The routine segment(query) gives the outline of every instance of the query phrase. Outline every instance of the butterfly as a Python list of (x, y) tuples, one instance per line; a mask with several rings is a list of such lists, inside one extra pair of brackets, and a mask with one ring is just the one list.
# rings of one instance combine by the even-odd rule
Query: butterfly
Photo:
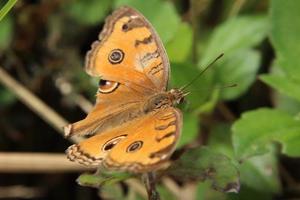
[(121, 7), (106, 19), (104, 27), (99, 36), (99, 40), (95, 41), (86, 56), (85, 68), (87, 73), (92, 76), (100, 77), (95, 106), (85, 119), (64, 127), (65, 137), (78, 136), (88, 137), (77, 144), (72, 145), (66, 150), (67, 156), (70, 160), (89, 166), (101, 166), (113, 170), (141, 173), (148, 172), (160, 169), (168, 162), (180, 137), (182, 125), (182, 112), (175, 106), (181, 102), (186, 94), (180, 89), (173, 89), (166, 91), (170, 74), (170, 66), (166, 52), (160, 39), (153, 27), (143, 15), (131, 7)]

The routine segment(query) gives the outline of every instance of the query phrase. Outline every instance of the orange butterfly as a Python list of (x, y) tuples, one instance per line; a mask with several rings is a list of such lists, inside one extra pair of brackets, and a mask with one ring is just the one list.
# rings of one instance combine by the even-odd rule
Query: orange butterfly
[(98, 41), (94, 42), (91, 49), (87, 54), (85, 67), (88, 74), (101, 78), (97, 95), (96, 105), (85, 119), (65, 127), (65, 136), (71, 136), (78, 135), (90, 137), (79, 143), (71, 146), (66, 151), (69, 159), (88, 166), (103, 166), (109, 169), (127, 171), (137, 173), (152, 171), (162, 168), (171, 155), (180, 136), (182, 124), (182, 116), (181, 111), (174, 107), (181, 101), (186, 94), (180, 89), (172, 89), (166, 92), (169, 76), (170, 67), (166, 52), (158, 35), (154, 29), (144, 16), (132, 8), (122, 7), (117, 10), (107, 19)]

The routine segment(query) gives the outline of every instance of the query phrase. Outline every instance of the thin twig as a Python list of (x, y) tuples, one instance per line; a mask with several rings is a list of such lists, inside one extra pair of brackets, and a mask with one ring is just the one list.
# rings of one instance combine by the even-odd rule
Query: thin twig
[(160, 200), (160, 198), (159, 194), (156, 190), (155, 183), (156, 185), (155, 178), (155, 173), (153, 172), (148, 172), (150, 173), (145, 173), (142, 175), (142, 179), (146, 188), (148, 195), (148, 199), (151, 200)]
[(0, 186), (0, 199), (29, 199), (42, 198), (44, 195), (45, 197), (45, 188), (37, 187), (28, 187), (20, 185), (15, 185), (13, 186)]
[(61, 77), (60, 77), (55, 80), (56, 86), (58, 88), (62, 95), (72, 97), (71, 99), (73, 100), (75, 104), (79, 106), (85, 113), (87, 113), (91, 111), (93, 107), (93, 104), (83, 96), (79, 94), (73, 92), (73, 88), (71, 83), (66, 80), (65, 78)]
[(78, 94), (74, 94), (73, 99), (74, 97), (74, 101), (85, 113), (89, 113), (92, 110), (93, 106), (93, 104), (83, 96)]
[(246, 0), (236, 0), (233, 5), (230, 11), (229, 16), (230, 17), (236, 16), (239, 12), (243, 6), (246, 2)]
[(54, 173), (63, 172), (84, 171), (93, 170), (96, 168), (90, 168), (84, 167), (76, 163), (72, 162), (67, 159), (65, 154), (61, 153), (49, 154), (51, 153), (12, 153), (0, 152), (0, 173)]
[(180, 187), (170, 178), (166, 177), (162, 179), (162, 182), (165, 187), (169, 190), (177, 197), (179, 197), (181, 192), (181, 191)]
[(193, 183), (188, 183), (184, 185), (181, 189), (180, 195), (178, 199), (180, 200), (184, 200), (188, 199), (190, 200), (194, 200), (196, 199), (197, 183), (195, 183), (191, 182)]
[[(61, 153), (54, 154), (44, 153), (12, 153), (2, 152), (0, 155), (0, 173), (59, 173), (74, 172), (91, 171), (95, 171), (96, 168), (85, 167), (76, 163), (67, 160), (65, 154)], [(133, 179), (129, 179), (124, 182), (141, 196), (147, 198), (147, 193), (145, 189), (141, 183), (137, 180)], [(0, 189), (1, 194), (1, 188)], [(1, 195), (0, 193), (0, 199)]]
[(54, 127), (57, 131), (62, 132), (62, 127), (68, 123), (66, 120), (61, 117), (54, 111), (50, 108), (36, 96), (19, 83), (1, 68), (0, 69), (0, 81), (12, 92), (25, 104), (28, 106), (42, 118)]
[(185, 200), (187, 199), (192, 200), (196, 199), (196, 183), (191, 183), (185, 184), (185, 185), (180, 187), (171, 179), (166, 177), (162, 179), (162, 182), (167, 189), (173, 193), (176, 197), (176, 199), (181, 200)]
[(136, 179), (129, 179), (125, 180), (125, 183), (134, 191), (140, 195), (144, 198), (147, 198), (147, 193), (144, 186), (143, 186), (141, 182)]
[[(62, 127), (69, 123), (52, 109), (26, 88), (12, 77), (0, 67), (0, 82), (1, 82), (13, 93), (17, 96), (17, 98), (30, 108), (32, 110), (44, 120), (54, 128), (60, 133), (63, 135), (63, 131)], [(80, 138), (73, 137), (71, 140), (74, 142), (78, 142)]]

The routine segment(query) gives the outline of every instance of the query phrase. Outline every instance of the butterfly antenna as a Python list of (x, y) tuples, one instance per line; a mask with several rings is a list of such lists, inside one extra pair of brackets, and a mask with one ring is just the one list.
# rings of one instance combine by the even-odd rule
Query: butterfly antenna
[[(235, 87), (238, 85), (236, 84), (229, 84), (231, 85), (226, 85), (218, 87), (214, 87), (211, 89), (216, 90), (214, 89), (219, 90), (229, 88)], [(200, 91), (202, 90), (190, 90), (189, 92), (183, 93), (185, 94), (189, 94), (191, 92)]]
[(196, 76), (188, 83), (179, 89), (182, 91), (188, 87), (192, 84), (205, 72), (218, 60), (225, 54), (223, 53), (221, 54), (210, 63)]
[(219, 86), (221, 87), (216, 87), (213, 89), (218, 89), (219, 90), (229, 88), (235, 87), (238, 85), (235, 83), (234, 84)]

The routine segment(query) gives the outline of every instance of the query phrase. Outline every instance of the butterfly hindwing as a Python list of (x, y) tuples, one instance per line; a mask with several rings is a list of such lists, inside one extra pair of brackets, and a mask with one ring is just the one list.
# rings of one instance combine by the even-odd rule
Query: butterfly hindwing
[(173, 108), (167, 108), (169, 109), (162, 110), (152, 115), (148, 116), (141, 122), (137, 124), (137, 128), (129, 131), (132, 131), (127, 138), (121, 141), (107, 156), (104, 163), (110, 168), (118, 168), (122, 167), (122, 170), (127, 170), (135, 172), (140, 172), (158, 169), (162, 163), (168, 160), (174, 149), (180, 135), (182, 123), (181, 111)]
[(124, 125), (101, 134), (92, 137), (78, 144), (72, 145), (67, 151), (68, 156), (70, 159), (86, 165), (102, 165), (111, 169), (128, 171), (137, 173), (146, 171), (150, 169), (154, 170), (160, 168), (160, 164), (166, 161), (174, 150), (177, 141), (179, 137), (182, 124), (181, 113), (179, 110), (172, 108), (168, 108), (142, 117)]

